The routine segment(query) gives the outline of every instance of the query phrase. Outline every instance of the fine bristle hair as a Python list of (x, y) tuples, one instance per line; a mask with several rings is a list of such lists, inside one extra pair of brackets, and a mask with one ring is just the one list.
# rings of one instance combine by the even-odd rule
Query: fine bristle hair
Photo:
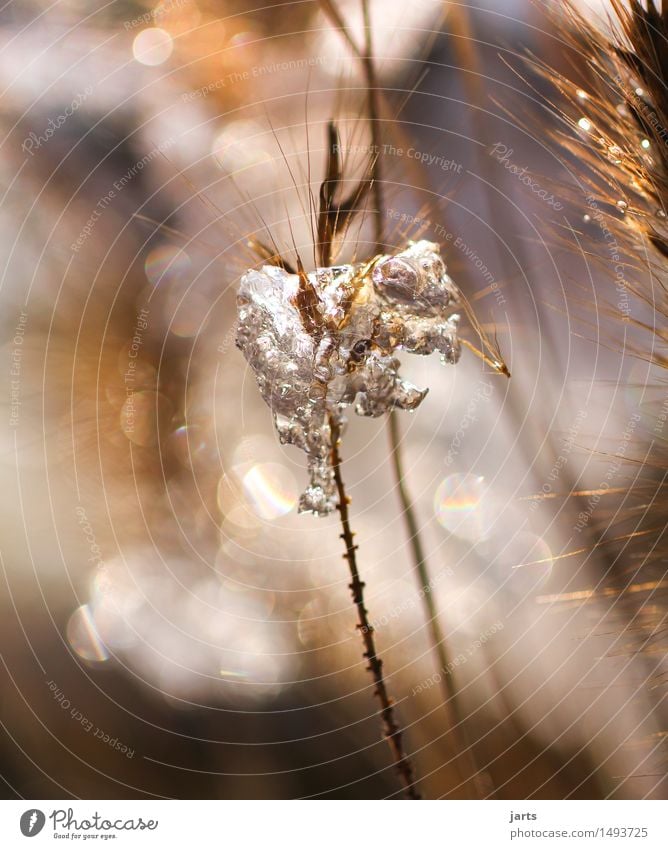
[[(663, 391), (665, 383), (668, 307), (668, 93), (668, 10), (649, 0), (646, 7), (635, 1), (611, 0), (614, 14), (609, 31), (601, 29), (568, 3), (565, 17), (555, 16), (558, 36), (588, 72), (570, 75), (533, 63), (541, 76), (554, 86), (550, 104), (558, 121), (553, 136), (564, 158), (578, 163), (578, 168), (570, 167), (580, 185), (566, 189), (587, 223), (593, 219), (615, 248), (614, 262), (600, 264), (604, 286), (602, 313), (608, 320), (602, 342), (624, 354), (649, 364), (655, 386)], [(649, 454), (638, 453), (629, 474), (644, 496), (668, 470), (668, 447), (662, 434), (655, 434)], [(576, 232), (577, 243), (586, 254), (590, 249), (586, 232)], [(657, 509), (664, 511), (666, 493), (659, 487)], [(585, 326), (592, 327), (589, 316), (582, 316)], [(657, 533), (663, 534), (663, 522), (657, 522)]]
[[(608, 564), (604, 575), (587, 589), (549, 599), (565, 605), (607, 598), (610, 608), (605, 624), (617, 632), (615, 654), (643, 658), (645, 665), (638, 667), (639, 689), (666, 687), (665, 659), (668, 652), (666, 621), (668, 540), (665, 519), (668, 508), (668, 443), (664, 432), (668, 330), (668, 3), (611, 0), (609, 18), (597, 21), (570, 2), (550, 9), (554, 40), (563, 47), (563, 63), (555, 69), (533, 57), (527, 63), (547, 101), (552, 120), (550, 141), (573, 180), (560, 188), (576, 212), (570, 233), (556, 232), (555, 241), (592, 261), (601, 303), (595, 305), (585, 296), (572, 296), (580, 314), (580, 333), (616, 352), (627, 362), (644, 364), (642, 381), (627, 383), (642, 399), (631, 413), (624, 451), (600, 442), (591, 455), (602, 457), (616, 470), (615, 486), (568, 494), (581, 506), (596, 505), (588, 548), (567, 552), (565, 556), (586, 556), (588, 551), (605, 552)], [(656, 748), (656, 738), (638, 733), (635, 745), (647, 748), (647, 775), (660, 777), (665, 764)]]

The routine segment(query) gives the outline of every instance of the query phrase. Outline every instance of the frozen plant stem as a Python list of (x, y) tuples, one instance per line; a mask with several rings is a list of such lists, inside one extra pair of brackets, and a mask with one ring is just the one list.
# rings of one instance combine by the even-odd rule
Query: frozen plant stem
[[(394, 472), (402, 509), (402, 514), (412, 554), (413, 563), (422, 592), (423, 602), (433, 649), (436, 655), (441, 673), (441, 689), (456, 756), (456, 767), (462, 779), (473, 785), (473, 792), (480, 799), (486, 795), (483, 779), (478, 769), (468, 740), (454, 680), (449, 671), (447, 648), (432, 593), (429, 572), (412, 501), (404, 482), (398, 419), (395, 410), (390, 410), (387, 424)], [(368, 106), (373, 149), (379, 152), (381, 143), (379, 118), (380, 114), (378, 87), (373, 59), (372, 25), (368, 0), (362, 0), (362, 7), (365, 37), (362, 61), (368, 92)], [(383, 253), (383, 213), (384, 209), (380, 158), (376, 156), (372, 167), (375, 210), (375, 229), (376, 253)]]
[(382, 662), (376, 651), (373, 627), (370, 623), (363, 596), (364, 584), (360, 579), (355, 552), (357, 547), (354, 543), (349, 517), (348, 507), (349, 501), (346, 494), (341, 472), (341, 459), (339, 451), (340, 435), (340, 426), (333, 416), (329, 416), (329, 422), (331, 437), (332, 463), (338, 498), (338, 509), (341, 519), (342, 535), (346, 550), (344, 557), (348, 561), (351, 577), (350, 589), (358, 615), (357, 627), (362, 635), (365, 649), (364, 656), (368, 661), (368, 668), (372, 675), (375, 685), (375, 692), (381, 703), (381, 715), (385, 736), (391, 748), (397, 771), (404, 785), (407, 797), (411, 799), (422, 799), (416, 785), (413, 766), (403, 748), (402, 731), (396, 719), (392, 701), (388, 694), (382, 670)]
[(388, 419), (388, 431), (393, 470), (402, 509), (402, 515), (411, 549), (414, 566), (422, 592), (422, 598), (432, 646), (437, 658), (444, 709), (448, 718), (448, 725), (453, 737), (453, 744), (457, 757), (457, 767), (463, 780), (471, 783), (478, 799), (490, 795), (490, 790), (485, 787), (486, 781), (477, 766), (466, 730), (455, 681), (451, 669), (445, 637), (442, 631), (433, 594), (433, 586), (431, 581), (412, 500), (405, 483), (401, 450), (401, 444), (398, 418), (392, 410)]

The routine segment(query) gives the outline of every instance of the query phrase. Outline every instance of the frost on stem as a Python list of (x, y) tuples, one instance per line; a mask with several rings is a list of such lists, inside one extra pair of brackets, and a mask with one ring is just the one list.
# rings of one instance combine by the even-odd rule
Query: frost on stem
[(244, 273), (237, 298), (239, 317), (237, 344), (254, 371), (261, 394), (272, 411), (280, 440), (299, 447), (307, 453), (310, 483), (300, 498), (299, 511), (327, 515), (335, 508), (336, 488), (332, 464), (332, 437), (329, 419), (340, 425), (345, 407), (354, 404), (357, 415), (378, 417), (395, 408), (413, 411), (428, 392), (399, 377), (399, 360), (393, 355), (399, 350), (426, 355), (438, 350), (444, 363), (456, 364), (461, 353), (457, 333), (459, 317), (454, 311), (460, 302), (460, 292), (448, 275), (437, 244), (422, 240), (393, 255), (381, 255), (366, 263), (320, 268), (307, 274), (269, 265)]

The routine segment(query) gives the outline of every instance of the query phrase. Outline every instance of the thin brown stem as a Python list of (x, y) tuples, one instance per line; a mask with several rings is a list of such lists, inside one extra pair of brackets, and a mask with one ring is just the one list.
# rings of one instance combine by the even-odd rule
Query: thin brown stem
[(351, 529), (348, 509), (349, 499), (346, 494), (341, 472), (341, 458), (339, 450), (340, 438), (340, 426), (334, 417), (330, 416), (332, 462), (338, 497), (338, 509), (341, 519), (342, 535), (346, 550), (344, 556), (348, 563), (351, 576), (350, 588), (358, 616), (357, 628), (362, 636), (365, 650), (363, 655), (368, 661), (368, 669), (371, 673), (375, 684), (374, 694), (378, 696), (381, 704), (381, 715), (385, 737), (388, 741), (394, 758), (396, 769), (404, 785), (406, 794), (411, 799), (422, 799), (416, 785), (413, 764), (403, 749), (403, 732), (396, 718), (392, 700), (388, 693), (382, 669), (383, 663), (376, 650), (373, 627), (370, 622), (364, 600), (364, 583), (360, 578), (356, 556), (357, 547), (354, 543), (354, 535)]
[(380, 150), (381, 138), (379, 94), (375, 65), (373, 59), (372, 27), (368, 0), (363, 0), (362, 5), (363, 19), (365, 31), (365, 45), (362, 60), (368, 93), (368, 105), (373, 155), (371, 176), (372, 182), (372, 189), (375, 211), (374, 223), (375, 253), (379, 254), (383, 252), (383, 221), (384, 214)]
[[(456, 687), (449, 672), (447, 648), (432, 594), (428, 568), (411, 499), (403, 480), (400, 440), (396, 413), (390, 412), (388, 426), (393, 466), (415, 570), (421, 587), (432, 645), (440, 667), (445, 709), (448, 713), (448, 727), (452, 729), (455, 748), (457, 752), (457, 767), (463, 781), (469, 776), (477, 796), (482, 798), (490, 792), (484, 785), (484, 776), (478, 771), (463, 723)], [(375, 209), (374, 225), (375, 253), (382, 254), (384, 247), (384, 202), (380, 152), (381, 138), (380, 109), (380, 93), (374, 60), (372, 25), (369, 0), (361, 0), (364, 31), (364, 42), (362, 48), (356, 44), (335, 5), (329, 0), (321, 0), (322, 7), (334, 25), (342, 34), (361, 63), (366, 83), (368, 113), (373, 154), (371, 166), (372, 195)], [(366, 655), (375, 657), (371, 627), (367, 621), (360, 588), (359, 603), (354, 589), (356, 570), (351, 532), (346, 530), (348, 521), (347, 504), (342, 484), (339, 490), (339, 508), (344, 529), (343, 536), (353, 579), (351, 586), (360, 617), (360, 629), (365, 637)], [(338, 430), (332, 434), (334, 465), (338, 486), (340, 479), (338, 448)], [(382, 683), (379, 660), (377, 673)], [(395, 758), (404, 757), (399, 749), (399, 755), (395, 750)], [(370, 668), (376, 678), (373, 664), (370, 659)], [(367, 633), (370, 637), (371, 647), (366, 642)], [(381, 688), (377, 689), (382, 702)]]
[[(468, 776), (477, 797), (482, 798), (486, 795), (483, 778), (477, 767), (462, 718), (457, 690), (449, 666), (447, 648), (431, 588), (430, 576), (412, 501), (404, 481), (397, 414), (392, 410), (389, 415), (388, 428), (394, 473), (402, 507), (402, 513), (411, 550), (414, 566), (422, 591), (422, 596), (432, 644), (441, 672), (441, 683), (444, 699), (444, 708), (448, 715), (448, 726), (452, 731), (457, 760), (457, 768), (463, 781)], [(361, 0), (365, 33), (364, 50), (362, 60), (368, 93), (369, 116), (373, 149), (377, 153), (372, 168), (372, 180), (374, 204), (376, 208), (375, 225), (376, 254), (383, 252), (383, 192), (380, 153), (380, 115), (379, 92), (373, 53), (372, 27), (369, 0)]]
[(414, 566), (422, 591), (422, 598), (433, 650), (438, 662), (442, 695), (444, 700), (443, 706), (448, 716), (448, 726), (452, 732), (458, 770), (462, 779), (471, 783), (478, 799), (490, 795), (489, 778), (478, 769), (466, 730), (464, 718), (449, 659), (446, 640), (441, 628), (439, 616), (434, 597), (433, 588), (412, 500), (405, 482), (400, 445), (401, 441), (397, 414), (393, 410), (389, 416), (388, 431), (394, 476), (402, 508), (402, 515), (411, 549)]

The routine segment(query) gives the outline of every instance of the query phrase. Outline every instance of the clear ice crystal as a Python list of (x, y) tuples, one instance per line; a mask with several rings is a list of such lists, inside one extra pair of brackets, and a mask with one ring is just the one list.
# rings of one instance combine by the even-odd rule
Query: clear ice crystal
[(460, 356), (457, 307), (460, 299), (459, 291), (447, 273), (438, 245), (424, 240), (413, 243), (397, 254), (377, 257), (371, 262), (320, 268), (301, 277), (275, 265), (249, 271), (242, 277), (237, 300), (239, 321), (236, 341), (255, 374), (261, 395), (272, 411), (280, 442), (296, 445), (307, 454), (310, 483), (300, 498), (299, 511), (326, 515), (334, 510), (336, 489), (331, 458), (330, 418), (341, 426), (344, 407), (352, 405), (358, 415), (378, 417), (395, 408), (413, 411), (428, 392), (399, 377), (400, 361), (393, 355), (400, 350), (425, 356), (439, 350), (443, 362), (455, 364)]

